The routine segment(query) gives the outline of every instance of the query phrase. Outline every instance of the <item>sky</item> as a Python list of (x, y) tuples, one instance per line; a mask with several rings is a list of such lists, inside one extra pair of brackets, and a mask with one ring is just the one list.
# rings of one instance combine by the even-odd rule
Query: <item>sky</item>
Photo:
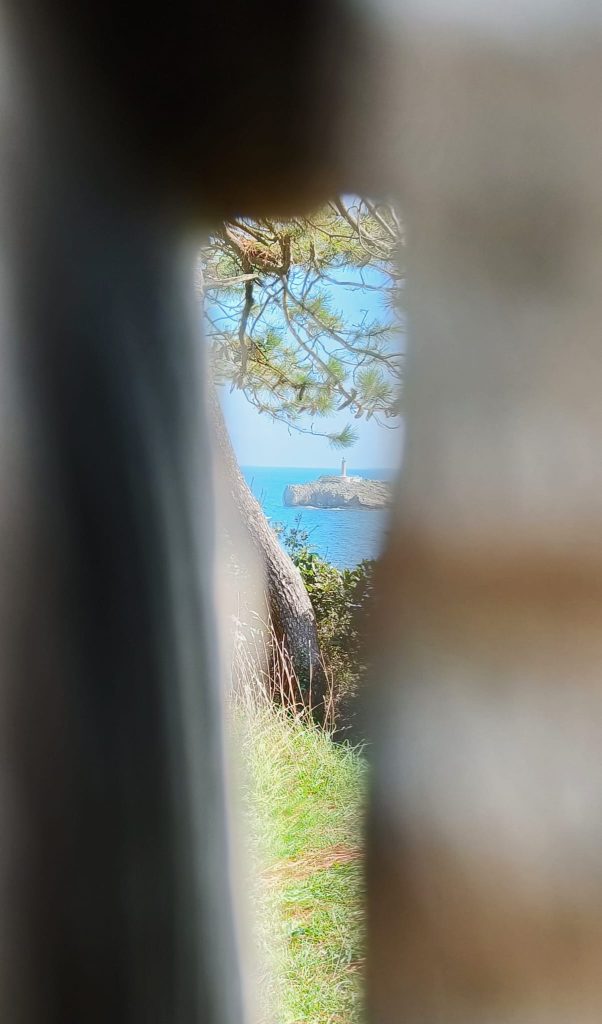
[[(242, 466), (269, 466), (335, 468), (339, 466), (342, 456), (346, 457), (348, 473), (356, 469), (393, 468), (398, 465), (400, 448), (403, 438), (403, 425), (393, 429), (381, 428), (373, 421), (351, 420), (360, 438), (353, 447), (342, 450), (333, 448), (326, 438), (301, 434), (281, 423), (274, 422), (251, 406), (241, 391), (230, 392), (224, 387), (221, 397), (226, 420), (238, 461)], [(341, 429), (350, 419), (343, 412), (324, 420), (315, 421), (315, 429)], [(311, 418), (307, 419), (307, 427), (311, 426)]]
[[(398, 466), (403, 442), (403, 422), (394, 420), (395, 428), (380, 426), (374, 420), (354, 419), (346, 410), (326, 418), (306, 417), (302, 424), (304, 428), (330, 432), (339, 431), (349, 422), (358, 434), (358, 441), (351, 447), (343, 450), (333, 448), (327, 438), (302, 433), (259, 412), (250, 404), (241, 391), (231, 391), (228, 386), (221, 389), (220, 399), (231, 438), (239, 464), (243, 466), (267, 466), (333, 468), (340, 466), (341, 458), (345, 456), (349, 473), (356, 469), (394, 468)], [(337, 306), (346, 313), (354, 316), (366, 314), (368, 319), (377, 315), (381, 301), (378, 294), (371, 291), (341, 289), (336, 296)]]

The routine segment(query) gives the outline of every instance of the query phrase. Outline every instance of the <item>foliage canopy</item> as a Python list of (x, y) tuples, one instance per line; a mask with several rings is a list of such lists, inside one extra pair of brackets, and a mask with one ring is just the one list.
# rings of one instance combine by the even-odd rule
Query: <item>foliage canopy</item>
[[(375, 418), (384, 425), (395, 426), (400, 410), (402, 359), (399, 346), (401, 327), (399, 300), (403, 277), (398, 268), (404, 239), (399, 219), (392, 205), (347, 196), (333, 201), (311, 216), (290, 221), (237, 219), (223, 224), (202, 250), (199, 268), (216, 382), (240, 389), (258, 410), (299, 430), (326, 435), (334, 446), (347, 447), (357, 438), (351, 422), (335, 433), (317, 428), (316, 423), (346, 408), (351, 418)], [(369, 292), (368, 308), (362, 304)]]

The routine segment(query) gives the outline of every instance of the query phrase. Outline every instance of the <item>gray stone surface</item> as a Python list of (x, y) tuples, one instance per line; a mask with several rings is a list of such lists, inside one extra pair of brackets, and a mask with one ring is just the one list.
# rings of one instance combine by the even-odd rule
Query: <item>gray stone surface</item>
[(339, 508), (350, 507), (372, 509), (387, 507), (391, 499), (391, 488), (387, 482), (365, 479), (357, 477), (321, 476), (316, 480), (306, 484), (294, 484), (286, 486), (283, 496), (283, 501), (286, 506), (309, 506), (321, 508)]

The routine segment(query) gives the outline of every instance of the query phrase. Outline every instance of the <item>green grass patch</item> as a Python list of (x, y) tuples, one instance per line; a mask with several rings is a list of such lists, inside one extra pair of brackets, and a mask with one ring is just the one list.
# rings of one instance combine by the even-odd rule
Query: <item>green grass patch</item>
[(253, 901), (257, 922), (257, 940), (262, 951), (263, 967), (259, 993), (264, 1020), (287, 1024), (356, 1024), (361, 1016), (363, 912), (361, 845), (361, 820), (366, 770), (361, 752), (336, 743), (317, 729), (273, 710), (259, 712), (237, 729), (246, 775), (244, 801), (258, 872)]

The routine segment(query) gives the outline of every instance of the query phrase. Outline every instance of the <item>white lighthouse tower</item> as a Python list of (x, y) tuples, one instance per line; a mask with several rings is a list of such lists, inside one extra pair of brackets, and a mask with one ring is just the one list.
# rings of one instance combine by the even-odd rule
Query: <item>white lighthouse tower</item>
[(347, 477), (346, 466), (346, 459), (344, 458), (342, 459), (341, 468), (341, 475), (342, 479)]

